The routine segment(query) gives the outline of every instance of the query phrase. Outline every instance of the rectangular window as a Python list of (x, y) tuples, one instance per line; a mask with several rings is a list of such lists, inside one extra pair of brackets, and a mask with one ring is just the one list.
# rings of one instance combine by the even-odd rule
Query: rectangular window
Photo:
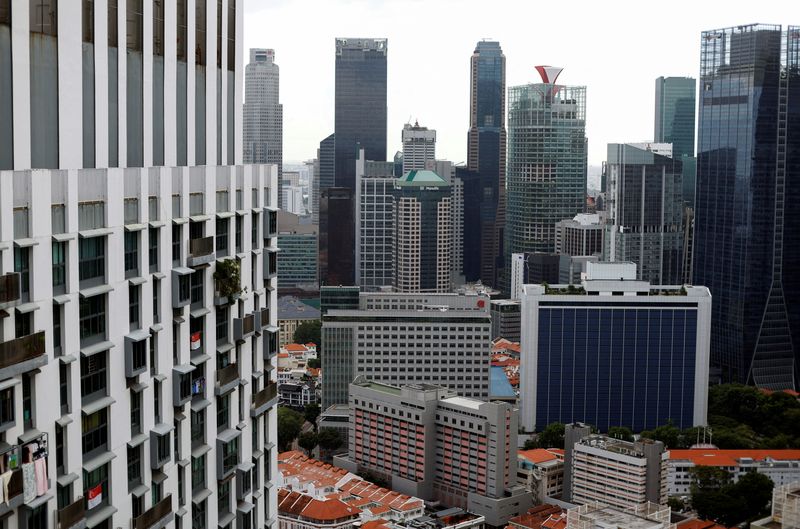
[(253, 250), (260, 248), (259, 239), (259, 215), (255, 213), (252, 216), (251, 241), (251, 245)]
[(207, 529), (206, 516), (206, 501), (208, 500), (204, 500), (198, 504), (192, 504), (192, 516), (191, 525), (192, 529)]
[(130, 330), (135, 330), (140, 328), (140, 286), (136, 285), (129, 285), (129, 308), (128, 306)]
[(72, 503), (72, 483), (62, 486), (57, 484), (57, 508), (60, 510), (68, 506)]
[(15, 422), (14, 403), (14, 395), (15, 387), (0, 390), (0, 429), (4, 430), (8, 427), (12, 427)]
[(64, 474), (65, 457), (64, 434), (63, 428), (56, 423), (55, 429), (56, 439), (56, 461), (57, 475), (60, 476)]
[(223, 257), (228, 255), (228, 241), (229, 219), (216, 219), (216, 249), (217, 257)]
[(124, 198), (124, 224), (128, 225), (133, 224), (139, 224), (139, 199), (134, 197)]
[(218, 343), (222, 342), (226, 342), (228, 339), (228, 326), (229, 328), (228, 307), (219, 307), (216, 312), (216, 335)]
[(88, 357), (82, 357), (80, 361), (81, 383), (81, 396), (84, 401), (107, 395), (107, 360), (106, 353), (99, 353)]
[(236, 219), (235, 224), (235, 238), (236, 252), (241, 254), (243, 250), (242, 235), (243, 216), (238, 215), (234, 218)]
[(132, 434), (142, 434), (142, 410), (141, 406), (142, 402), (142, 396), (141, 392), (131, 391), (131, 406), (130, 417)]
[(188, 0), (177, 0), (177, 61), (187, 62), (187, 21), (188, 17), (187, 12), (187, 8)]
[(153, 317), (154, 323), (160, 323), (160, 299), (161, 281), (158, 279), (153, 279)]
[(217, 407), (217, 428), (220, 430), (228, 428), (230, 423), (230, 395), (224, 395), (216, 398)]
[(82, 454), (85, 456), (102, 452), (107, 451), (108, 435), (108, 414), (107, 409), (103, 409), (90, 415), (84, 415), (82, 418)]
[(153, 405), (154, 409), (155, 421), (158, 425), (162, 422), (161, 407), (161, 403), (162, 385), (160, 381), (156, 380), (154, 383), (154, 403)]
[(163, 0), (153, 0), (153, 54), (157, 56), (164, 56), (164, 5)]
[(206, 2), (198, 1), (196, 4), (196, 9), (195, 26), (196, 34), (195, 43), (196, 47), (195, 52), (195, 65), (205, 66), (207, 63), (207, 56), (206, 52), (207, 48), (206, 35), (206, 26), (207, 22), (206, 15)]
[(203, 270), (199, 270), (189, 276), (190, 278), (190, 287), (191, 295), (190, 300), (192, 304), (199, 303), (203, 303), (203, 297), (204, 277), (205, 275)]
[(20, 286), (21, 298), (23, 302), (29, 301), (30, 297), (30, 248), (24, 247), (14, 247), (14, 271), (20, 274)]
[[(52, 281), (53, 287), (64, 287), (66, 282), (66, 259), (67, 241), (62, 242), (52, 242)], [(65, 288), (61, 288), (60, 291), (63, 292)]]
[(170, 444), (170, 436), (168, 433), (158, 437), (156, 443), (156, 454), (157, 460), (160, 464), (167, 461), (171, 458)]
[(141, 446), (131, 447), (127, 447), (128, 473), (128, 479), (129, 487), (131, 488), (142, 483), (142, 469)]
[(192, 486), (193, 491), (203, 488), (205, 488), (205, 455), (196, 458), (194, 457), (191, 458)]
[(105, 339), (106, 333), (106, 298), (104, 294), (81, 299), (79, 309), (79, 318), (80, 338), (82, 343), (92, 341), (101, 341)]
[(57, 23), (58, 19), (57, 8), (58, 0), (32, 0), (30, 3), (30, 32), (34, 33), (38, 33), (55, 36), (58, 35), (57, 28)]
[(173, 262), (180, 261), (181, 254), (180, 250), (181, 236), (181, 225), (173, 225), (172, 230), (172, 258)]
[(238, 437), (227, 443), (222, 443), (222, 452), (223, 474), (226, 474), (232, 471), (238, 464), (239, 448)]
[[(100, 509), (110, 504), (110, 496), (108, 470), (108, 463), (91, 472), (83, 471), (84, 496), (86, 505), (85, 508), (87, 513), (91, 512), (96, 509)], [(91, 504), (89, 498), (95, 499)], [(98, 503), (95, 498), (101, 498)]]
[(185, 472), (185, 468), (182, 466), (177, 466), (178, 497), (178, 505), (181, 506), (185, 505), (185, 501), (184, 482), (185, 478), (184, 476)]
[(62, 415), (68, 414), (70, 412), (69, 399), (69, 371), (70, 369), (68, 364), (60, 364), (59, 368), (60, 386), (60, 406)]
[(131, 51), (136, 51), (141, 52), (143, 49), (143, 9), (142, 0), (126, 0), (127, 12), (127, 49)]
[(61, 349), (62, 343), (62, 313), (60, 305), (54, 303), (52, 307), (53, 317), (53, 341), (54, 355), (59, 356), (63, 354)]
[(108, 0), (108, 46), (114, 48), (118, 48), (118, 0)]
[(151, 227), (148, 231), (148, 262), (151, 272), (154, 272), (158, 270), (158, 259), (159, 237), (159, 229)]
[(51, 228), (53, 234), (63, 234), (66, 230), (66, 221), (65, 208), (64, 204), (53, 204), (51, 207)]
[(139, 245), (139, 233), (137, 232), (126, 231), (124, 235), (124, 264), (125, 276), (128, 277), (138, 275), (139, 255), (138, 257)]
[(99, 280), (101, 284), (105, 279), (105, 237), (100, 237), (80, 238), (79, 243), (79, 277), (80, 281)]
[(226, 513), (230, 512), (230, 503), (231, 481), (227, 480), (218, 484), (217, 490), (218, 496), (218, 513)]
[(196, 412), (192, 410), (191, 415), (191, 441), (193, 446), (205, 443), (205, 410), (200, 410)]

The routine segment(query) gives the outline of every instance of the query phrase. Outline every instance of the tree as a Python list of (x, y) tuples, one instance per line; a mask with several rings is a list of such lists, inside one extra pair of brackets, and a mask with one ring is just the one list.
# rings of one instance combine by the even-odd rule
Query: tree
[(278, 410), (277, 427), (278, 425), (278, 442), (280, 451), (286, 451), (290, 449), (292, 442), (296, 439), (300, 432), (304, 421), (303, 415), (296, 411), (286, 407), (280, 406)]
[(321, 412), (320, 405), (316, 403), (312, 403), (306, 405), (303, 412), (305, 420), (313, 425), (315, 431), (317, 430), (317, 426), (316, 422)]
[(319, 359), (317, 358), (310, 358), (307, 363), (307, 367), (316, 369), (321, 367), (321, 363)]
[(539, 448), (539, 444), (536, 439), (532, 438), (528, 438), (530, 439), (525, 440), (523, 447), (524, 450), (528, 450), (535, 449)]
[(562, 423), (555, 422), (547, 425), (544, 429), (538, 436), (538, 443), (540, 447), (547, 448), (564, 448), (565, 425)]
[(321, 320), (310, 320), (299, 325), (295, 331), (293, 337), (294, 342), (300, 344), (313, 343), (317, 345), (317, 350), (320, 351), (321, 337)]
[(313, 432), (303, 432), (298, 439), (298, 443), (300, 447), (307, 451), (307, 455), (311, 458), (313, 449), (317, 446), (318, 442), (317, 434)]
[(629, 428), (620, 426), (609, 427), (607, 434), (610, 437), (622, 440), (631, 442), (634, 440), (633, 433)]
[(732, 527), (757, 518), (766, 514), (772, 494), (773, 483), (767, 476), (754, 472), (744, 474), (737, 483), (732, 483), (730, 472), (714, 467), (695, 467), (690, 472), (695, 482), (691, 485), (691, 500), (692, 506), (697, 512), (699, 518), (713, 520), (728, 527)]
[(642, 431), (640, 436), (655, 440), (662, 441), (667, 448), (676, 448), (680, 446), (680, 441), (681, 431), (670, 422), (668, 424), (657, 427), (654, 431)]
[(667, 503), (672, 511), (682, 512), (686, 507), (684, 501), (678, 497), (672, 496), (674, 497), (669, 497)]
[(338, 431), (333, 428), (321, 428), (317, 435), (317, 441), (321, 449), (329, 451), (336, 450), (341, 447), (344, 443)]

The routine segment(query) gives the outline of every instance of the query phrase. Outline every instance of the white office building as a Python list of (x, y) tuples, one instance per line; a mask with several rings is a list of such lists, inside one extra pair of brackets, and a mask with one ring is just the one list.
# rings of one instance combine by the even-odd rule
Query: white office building
[(417, 121), (413, 126), (410, 124), (405, 124), (402, 132), (403, 156), (403, 173), (413, 170), (421, 170), (426, 168), (426, 162), (430, 160), (435, 160), (436, 131), (420, 126)]
[(277, 394), (273, 365), (277, 350), (276, 300), (277, 170), (274, 166), (242, 166), (241, 120), (242, 7), (240, 2), (95, 1), (89, 2), (0, 0), (0, 192), (0, 460), (9, 488), (0, 507), (0, 528), (60, 528), (273, 527), (277, 521), (274, 480)]

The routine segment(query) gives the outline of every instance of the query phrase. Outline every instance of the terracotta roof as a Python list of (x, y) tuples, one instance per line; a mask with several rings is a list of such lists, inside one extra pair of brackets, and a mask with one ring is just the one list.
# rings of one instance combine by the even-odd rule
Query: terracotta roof
[(278, 356), (278, 358), (288, 358), (289, 356), (289, 354), (287, 353), (279, 353)]
[(303, 352), (307, 351), (307, 347), (305, 345), (294, 343), (289, 343), (291, 344), (287, 344), (283, 347), (288, 351), (296, 351)]
[(543, 527), (550, 529), (563, 529), (566, 525), (566, 512), (560, 507), (554, 505), (542, 504), (528, 510), (525, 514), (509, 519), (509, 527), (521, 527), (531, 529), (539, 529)]
[(559, 454), (553, 449), (533, 449), (529, 450), (517, 451), (518, 458), (524, 459), (533, 463), (541, 463), (553, 460), (563, 460), (563, 454)]
[(698, 449), (671, 450), (668, 452), (670, 460), (688, 460), (699, 466), (738, 466), (741, 458), (750, 458), (758, 461), (762, 461), (768, 458), (776, 460), (800, 460), (800, 449), (758, 449), (754, 450), (742, 449), (732, 449), (728, 450), (714, 449)]
[(388, 529), (389, 527), (387, 521), (381, 518), (378, 518), (365, 522), (361, 525), (361, 529)]
[(677, 526), (678, 529), (727, 529), (726, 527), (718, 524), (716, 522), (696, 519), (689, 519), (678, 523)]

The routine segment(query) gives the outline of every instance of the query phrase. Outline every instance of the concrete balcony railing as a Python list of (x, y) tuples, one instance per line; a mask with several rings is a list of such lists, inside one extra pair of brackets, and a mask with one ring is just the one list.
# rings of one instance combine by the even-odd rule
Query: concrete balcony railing
[(76, 501), (69, 505), (58, 511), (58, 529), (67, 529), (76, 528), (81, 526), (85, 526), (85, 503), (83, 497), (79, 497)]
[(132, 525), (133, 529), (159, 529), (165, 527), (173, 519), (172, 506), (172, 495), (168, 494), (167, 496), (156, 504), (150, 509), (146, 511), (138, 517), (133, 519)]
[(255, 319), (254, 314), (251, 313), (243, 318), (234, 318), (233, 323), (233, 330), (234, 340), (239, 341), (243, 340), (253, 335), (255, 331)]
[(221, 395), (226, 393), (235, 387), (239, 382), (239, 375), (238, 364), (232, 363), (216, 371), (216, 382), (215, 391), (216, 395)]
[(9, 273), (8, 274), (0, 275), (0, 308), (6, 308), (15, 304), (20, 301), (21, 295), (20, 273)]
[(278, 394), (277, 383), (271, 381), (266, 384), (264, 388), (252, 395), (251, 413), (251, 417), (256, 417), (261, 415), (267, 411), (277, 400)]
[(45, 334), (44, 330), (36, 333), (8, 341), (0, 343), (0, 379), (4, 379), (42, 366), (47, 364)]
[(214, 245), (214, 236), (209, 236), (207, 237), (199, 238), (190, 240), (189, 249), (189, 253), (187, 261), (187, 266), (192, 267), (213, 262), (215, 260)]

